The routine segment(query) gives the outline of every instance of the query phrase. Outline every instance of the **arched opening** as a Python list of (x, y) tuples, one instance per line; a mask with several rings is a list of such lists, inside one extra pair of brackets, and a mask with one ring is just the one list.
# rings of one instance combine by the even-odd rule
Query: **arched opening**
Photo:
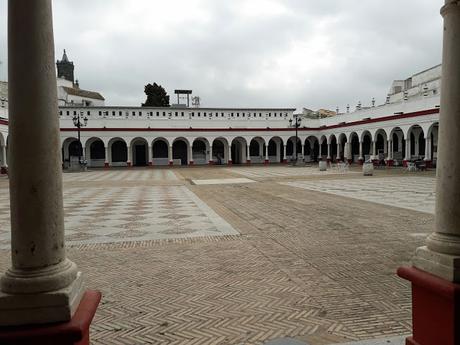
[(128, 161), (128, 150), (127, 145), (125, 141), (121, 139), (113, 139), (110, 144), (109, 142), (109, 147), (111, 154), (111, 158), (110, 165), (115, 166), (126, 166), (126, 162)]
[(362, 145), (363, 157), (364, 161), (369, 161), (371, 158), (373, 148), (372, 147), (372, 143), (371, 134), (368, 132), (364, 132), (362, 136)]
[(336, 135), (332, 135), (330, 139), (331, 153), (331, 159), (335, 161), (338, 160), (337, 153), (337, 140), (335, 136)]
[(156, 166), (162, 166), (167, 165), (169, 164), (168, 151), (168, 143), (165, 139), (159, 138), (154, 141), (152, 145), (152, 157), (153, 165)]
[(438, 142), (439, 123), (435, 123), (428, 129), (427, 133), (428, 133), (427, 137), (429, 141), (427, 146), (429, 151), (425, 153), (426, 160), (429, 161), (431, 165), (435, 167), (437, 162)]
[(337, 160), (340, 161), (344, 162), (344, 161), (349, 159), (350, 153), (348, 152), (347, 145), (347, 139), (346, 135), (342, 133), (342, 134), (339, 135), (338, 141), (338, 145)]
[(79, 166), (79, 157), (82, 157), (82, 151), (80, 143), (76, 138), (68, 138), (64, 140), (62, 147), (62, 156), (63, 168), (66, 169)]
[(148, 145), (146, 140), (142, 138), (138, 138), (133, 140), (131, 144), (132, 156), (132, 162), (133, 166), (137, 166), (139, 167), (143, 166), (147, 166), (148, 162)]
[(302, 144), (300, 138), (297, 138), (297, 145), (293, 146), (296, 141), (296, 137), (292, 137), (288, 139), (287, 144), (286, 151), (286, 155), (288, 160), (294, 160), (297, 158), (295, 157), (300, 157), (302, 153)]
[(88, 156), (86, 158), (88, 167), (102, 167), (104, 166), (105, 158), (105, 146), (101, 139), (95, 139), (89, 142)]
[(251, 160), (252, 163), (263, 163), (265, 160), (265, 140), (259, 137), (251, 140), (249, 149), (250, 155), (251, 156), (246, 159)]
[(238, 137), (239, 138), (235, 138), (232, 142), (231, 150), (232, 162), (234, 164), (241, 164), (246, 163), (246, 141), (244, 138)]
[(390, 137), (392, 138), (392, 158), (394, 162), (394, 165), (402, 165), (404, 159), (406, 155), (406, 142), (404, 138), (404, 133), (401, 128), (397, 127), (391, 131)]
[(319, 146), (318, 141), (316, 137), (310, 136), (305, 140), (304, 149), (304, 158), (305, 162), (316, 162), (318, 158), (319, 154)]
[(188, 165), (188, 146), (185, 140), (181, 139), (178, 139), (174, 141), (172, 149), (173, 151), (173, 156), (174, 164), (179, 164), (179, 160), (180, 161), (180, 165)]
[(192, 149), (192, 157), (195, 165), (204, 165), (208, 163), (207, 155), (208, 147), (207, 142), (203, 139), (197, 139), (193, 142)]
[(269, 162), (272, 163), (279, 163), (283, 162), (284, 157), (283, 156), (283, 142), (281, 138), (279, 137), (274, 137), (269, 140), (268, 146), (268, 150)]
[(219, 139), (219, 138), (214, 140), (212, 145), (213, 157), (212, 159), (214, 163), (219, 165), (228, 163), (228, 159), (227, 154), (228, 154), (227, 143), (225, 139)]
[(410, 150), (409, 155), (405, 158), (408, 160), (417, 160), (424, 159), (425, 151), (425, 139), (423, 129), (418, 125), (414, 125), (409, 129), (408, 133), (408, 137), (410, 140)]
[(375, 151), (376, 157), (374, 157), (374, 160), (378, 160), (380, 166), (385, 164), (385, 159), (387, 156), (387, 147), (388, 149), (387, 140), (387, 136), (385, 131), (380, 129), (376, 132), (375, 137)]
[(350, 150), (351, 150), (350, 154), (352, 162), (359, 162), (359, 138), (357, 134), (358, 133), (353, 132), (350, 136), (351, 140)]
[(324, 135), (320, 140), (321, 144), (320, 145), (320, 158), (321, 160), (325, 160), (330, 157), (328, 157), (328, 148), (327, 139)]

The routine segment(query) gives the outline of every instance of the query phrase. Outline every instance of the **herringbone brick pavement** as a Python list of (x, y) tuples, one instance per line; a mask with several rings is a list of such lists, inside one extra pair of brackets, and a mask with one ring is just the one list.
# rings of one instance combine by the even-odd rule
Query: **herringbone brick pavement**
[[(71, 246), (68, 250), (69, 257), (76, 262), (85, 274), (88, 287), (100, 289), (104, 298), (91, 328), (92, 344), (261, 344), (267, 340), (288, 336), (308, 341), (313, 345), (405, 334), (410, 332), (410, 287), (395, 275), (396, 267), (408, 263), (416, 247), (422, 245), (425, 237), (433, 228), (433, 217), (429, 214), (271, 183), (260, 182), (246, 185), (193, 186), (186, 183), (189, 178), (214, 174), (213, 178), (235, 176), (218, 169), (194, 169), (175, 170), (181, 182), (241, 234), (231, 236), (108, 243), (94, 243)], [(9, 266), (9, 251), (0, 250), (0, 272)], [(0, 192), (6, 191), (0, 180)], [(105, 187), (110, 188), (111, 183), (103, 181)]]

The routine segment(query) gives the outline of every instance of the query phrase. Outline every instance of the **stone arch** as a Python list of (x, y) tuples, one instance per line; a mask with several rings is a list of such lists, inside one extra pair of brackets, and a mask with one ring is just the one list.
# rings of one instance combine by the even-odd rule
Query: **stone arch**
[(246, 152), (247, 142), (245, 138), (241, 137), (236, 137), (232, 140), (231, 149), (231, 158), (232, 164), (242, 164), (246, 162), (247, 161), (247, 157)]
[(435, 167), (437, 162), (438, 148), (438, 142), (439, 126), (439, 122), (434, 122), (434, 123), (430, 125), (430, 127), (426, 130), (427, 136), (426, 140), (428, 140), (427, 146), (428, 150), (429, 151), (425, 153), (425, 160), (432, 162)]
[(200, 138), (196, 138), (193, 140), (192, 149), (192, 155), (191, 159), (192, 159), (195, 165), (203, 165), (208, 164), (208, 163), (210, 159), (209, 155), (210, 147), (209, 141), (205, 138), (203, 137), (198, 137)]
[(88, 167), (103, 167), (105, 160), (105, 144), (103, 140), (99, 137), (90, 137), (85, 141), (83, 145), (85, 154), (85, 158)]
[(264, 163), (265, 159), (266, 147), (266, 143), (264, 138), (260, 137), (256, 137), (252, 138), (249, 144), (249, 156), (247, 157), (247, 161), (251, 161), (251, 163)]
[(267, 146), (269, 161), (271, 162), (282, 163), (284, 159), (283, 145), (284, 145), (282, 138), (278, 136), (277, 136), (270, 138), (268, 141), (268, 148)]
[(328, 158), (334, 161), (337, 159), (337, 138), (335, 134), (331, 134), (328, 139), (328, 143), (330, 146), (330, 154)]
[(371, 133), (367, 130), (366, 130), (361, 133), (362, 152), (363, 156), (364, 157), (362, 157), (364, 161), (368, 161), (371, 159), (372, 155), (373, 146), (372, 144), (373, 138)]
[(298, 138), (297, 136), (297, 145), (295, 145), (296, 138), (295, 136), (291, 136), (287, 141), (286, 146), (286, 159), (294, 160), (296, 156), (296, 152), (298, 155), (298, 157), (300, 157), (302, 152), (302, 141), (299, 136)]
[(152, 142), (152, 161), (154, 166), (162, 166), (169, 165), (169, 146), (170, 146), (169, 142), (166, 138), (162, 137), (157, 137), (159, 138), (155, 138)]
[(213, 163), (221, 165), (222, 164), (227, 164), (229, 161), (229, 142), (226, 138), (220, 137), (213, 139), (212, 142), (212, 147), (213, 155), (212, 159), (211, 159)]
[(178, 137), (173, 140), (172, 147), (172, 152), (173, 164), (178, 165), (180, 160), (180, 165), (188, 165), (191, 158), (190, 151), (190, 144), (188, 140), (186, 138), (182, 137)]
[(126, 142), (123, 138), (117, 137), (113, 137), (115, 138), (110, 139), (108, 144), (109, 156), (108, 162), (110, 166), (126, 166), (128, 159), (128, 147)]
[(312, 135), (306, 138), (304, 146), (304, 158), (306, 162), (316, 162), (319, 158), (319, 141), (317, 137)]
[(425, 137), (423, 129), (420, 125), (414, 123), (407, 131), (407, 135), (406, 137), (409, 142), (406, 149), (407, 154), (406, 155), (406, 160), (419, 159), (425, 156)]
[(348, 138), (346, 134), (344, 133), (340, 133), (337, 137), (337, 145), (338, 143), (337, 150), (337, 160), (340, 161), (345, 161), (345, 159), (348, 159), (349, 152), (346, 151), (348, 151), (346, 148), (348, 140)]
[(128, 159), (130, 164), (134, 166), (147, 166), (149, 162), (148, 142), (145, 138), (141, 137), (137, 137), (132, 139), (130, 143), (128, 152), (131, 156), (128, 155)]
[(379, 160), (380, 161), (384, 160), (388, 153), (388, 137), (386, 131), (383, 129), (379, 129), (374, 132), (375, 149), (375, 153), (376, 157), (374, 157), (375, 160)]
[(319, 158), (321, 160), (326, 160), (328, 157), (328, 140), (326, 136), (324, 135), (322, 135), (319, 140), (319, 149), (320, 147)]
[(79, 166), (79, 157), (83, 156), (82, 148), (77, 138), (73, 137), (68, 137), (63, 140), (61, 149), (62, 155), (63, 168), (66, 169), (70, 168), (73, 166)]

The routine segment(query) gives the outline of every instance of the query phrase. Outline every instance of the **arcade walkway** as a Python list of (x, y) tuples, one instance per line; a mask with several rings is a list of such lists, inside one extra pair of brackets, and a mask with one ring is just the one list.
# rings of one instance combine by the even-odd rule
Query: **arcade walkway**
[[(421, 246), (433, 227), (433, 215), (428, 211), (423, 212), (366, 201), (305, 188), (309, 183), (324, 184), (340, 181), (346, 186), (358, 183), (382, 185), (383, 180), (390, 190), (405, 185), (407, 194), (414, 188), (414, 195), (421, 195), (417, 186), (424, 185), (428, 194), (435, 173), (402, 174), (400, 169), (378, 170), (375, 177), (364, 178), (357, 172), (320, 174), (317, 169), (281, 167), (197, 167), (193, 168), (114, 170), (64, 174), (64, 186), (68, 255), (84, 272), (90, 288), (100, 289), (104, 296), (92, 326), (91, 335), (93, 344), (258, 344), (267, 340), (289, 336), (318, 345), (410, 334), (411, 302), (409, 284), (395, 275), (396, 268), (408, 262), (416, 247)], [(9, 267), (9, 250), (0, 248), (0, 271)], [(193, 180), (230, 180), (227, 184), (196, 185)], [(0, 176), (0, 195), (7, 195), (7, 179)], [(6, 214), (8, 205), (4, 198), (0, 196), (0, 214)], [(229, 182), (246, 177), (254, 182), (241, 184)], [(408, 176), (419, 184), (406, 184)], [(199, 234), (189, 232), (201, 225)], [(72, 227), (74, 223), (85, 224), (79, 228)], [(170, 210), (160, 219), (164, 209)], [(152, 220), (150, 213), (155, 213), (156, 219)]]

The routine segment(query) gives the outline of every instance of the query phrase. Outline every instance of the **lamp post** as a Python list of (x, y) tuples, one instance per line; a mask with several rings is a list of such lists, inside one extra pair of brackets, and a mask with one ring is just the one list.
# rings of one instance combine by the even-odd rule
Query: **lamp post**
[[(294, 114), (293, 117), (295, 122), (294, 127), (295, 125), (295, 135), (296, 139), (295, 144), (295, 148), (296, 156), (295, 154), (296, 161), (297, 163), (298, 157), (298, 152), (297, 148), (298, 138), (298, 129), (300, 126), (302, 120), (299, 116), (298, 114)], [(293, 119), (289, 119), (290, 127), (292, 127)]]
[(83, 111), (80, 111), (78, 114), (74, 115), (72, 119), (75, 127), (77, 127), (78, 136), (79, 150), (79, 164), (81, 165), (83, 164), (82, 157), (83, 149), (81, 141), (81, 137), (80, 132), (81, 132), (81, 128), (87, 126), (88, 121), (87, 117), (83, 115)]

